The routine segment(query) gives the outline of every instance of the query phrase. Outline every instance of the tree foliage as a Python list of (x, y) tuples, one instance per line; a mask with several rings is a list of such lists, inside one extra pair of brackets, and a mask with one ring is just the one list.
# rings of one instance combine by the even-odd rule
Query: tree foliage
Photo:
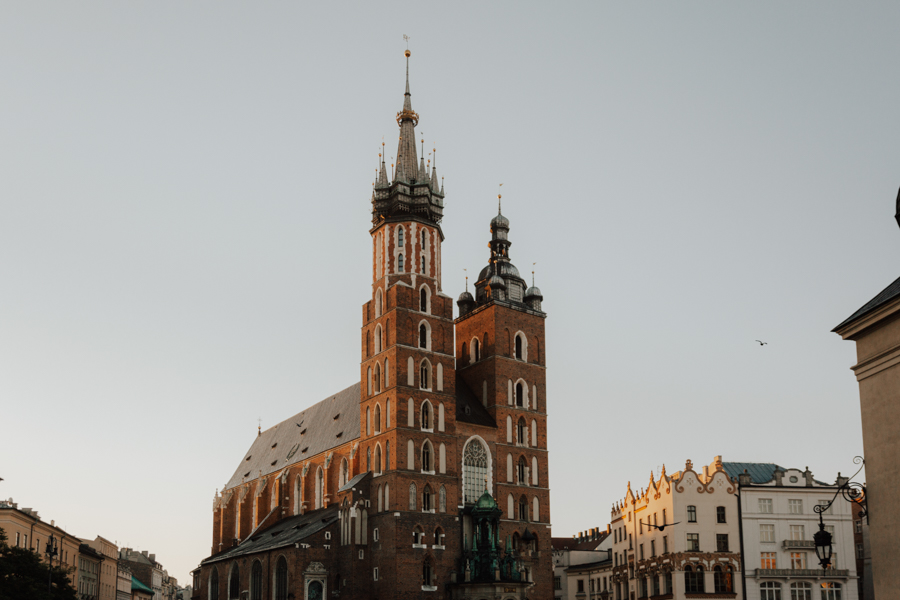
[[(77, 600), (76, 590), (71, 584), (68, 578), (69, 571), (75, 569), (66, 569), (56, 565), (52, 566), (52, 575), (47, 564), (43, 562), (38, 554), (28, 549), (8, 546), (7, 537), (4, 530), (0, 527), (0, 600)], [(52, 577), (52, 591), (47, 590)]]

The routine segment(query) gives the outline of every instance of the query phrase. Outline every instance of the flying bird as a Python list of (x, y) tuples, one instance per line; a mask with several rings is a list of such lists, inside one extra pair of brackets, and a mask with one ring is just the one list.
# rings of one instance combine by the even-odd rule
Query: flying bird
[(666, 527), (676, 525), (680, 523), (681, 522), (669, 523), (665, 523), (661, 526), (652, 524), (648, 522), (649, 523), (644, 523), (642, 522), (640, 523), (649, 527), (653, 527), (663, 532)]
[(767, 342), (765, 342), (758, 340), (754, 340), (757, 342), (762, 346), (763, 345), (767, 345)]

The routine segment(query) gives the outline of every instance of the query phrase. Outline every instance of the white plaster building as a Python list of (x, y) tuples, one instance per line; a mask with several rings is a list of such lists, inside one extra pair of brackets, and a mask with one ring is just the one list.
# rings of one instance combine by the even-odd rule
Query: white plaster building
[(624, 499), (613, 507), (610, 526), (613, 540), (613, 600), (622, 600), (661, 597), (677, 600), (700, 597), (743, 599), (740, 581), (740, 523), (736, 493), (739, 485), (724, 470), (721, 459), (717, 455), (711, 465), (703, 467), (702, 472), (696, 472), (688, 459), (684, 470), (668, 477), (664, 466), (658, 480), (651, 475), (647, 488), (636, 493), (632, 491), (630, 482)]
[[(611, 573), (611, 550), (612, 546), (609, 525), (605, 530), (594, 528), (570, 538), (552, 538), (552, 556), (554, 571), (554, 598), (558, 600), (576, 597), (580, 588), (582, 595), (577, 598), (600, 599), (605, 598), (592, 592), (609, 588)], [(586, 595), (589, 589), (592, 594)]]
[(841, 481), (831, 484), (816, 481), (809, 470), (787, 469), (771, 463), (724, 463), (725, 470), (739, 481), (740, 504), (743, 528), (743, 551), (745, 568), (747, 600), (858, 600), (858, 593), (854, 539), (853, 505), (839, 497), (823, 515), (825, 526), (833, 535), (833, 568), (826, 572), (821, 569), (815, 551), (813, 536), (818, 530), (819, 518), (813, 506), (830, 503)]

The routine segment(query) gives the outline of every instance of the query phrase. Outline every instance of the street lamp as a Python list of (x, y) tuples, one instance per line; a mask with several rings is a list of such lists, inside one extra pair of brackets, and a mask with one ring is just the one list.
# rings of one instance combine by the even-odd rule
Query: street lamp
[(51, 534), (46, 544), (45, 551), (48, 557), (49, 564), (48, 587), (48, 593), (52, 593), (52, 565), (53, 557), (58, 555), (58, 545), (55, 536)]
[(814, 534), (815, 551), (823, 570), (830, 569), (833, 551), (832, 542), (832, 534), (826, 530), (822, 514), (829, 509), (840, 494), (849, 502), (862, 507), (861, 517), (867, 517), (866, 494), (865, 484), (851, 481), (864, 467), (864, 459), (858, 456), (853, 459), (854, 464), (862, 465), (853, 476), (845, 481), (841, 482), (831, 500), (825, 504), (815, 505), (814, 510), (819, 516), (819, 531)]

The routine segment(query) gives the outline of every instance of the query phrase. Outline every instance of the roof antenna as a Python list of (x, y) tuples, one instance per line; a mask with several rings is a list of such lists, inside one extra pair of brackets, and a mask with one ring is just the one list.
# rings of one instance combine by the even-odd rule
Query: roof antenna
[(500, 183), (498, 188), (498, 214), (501, 214), (501, 195), (499, 192), (500, 192), (499, 187), (503, 187), (501, 186), (504, 184)]

